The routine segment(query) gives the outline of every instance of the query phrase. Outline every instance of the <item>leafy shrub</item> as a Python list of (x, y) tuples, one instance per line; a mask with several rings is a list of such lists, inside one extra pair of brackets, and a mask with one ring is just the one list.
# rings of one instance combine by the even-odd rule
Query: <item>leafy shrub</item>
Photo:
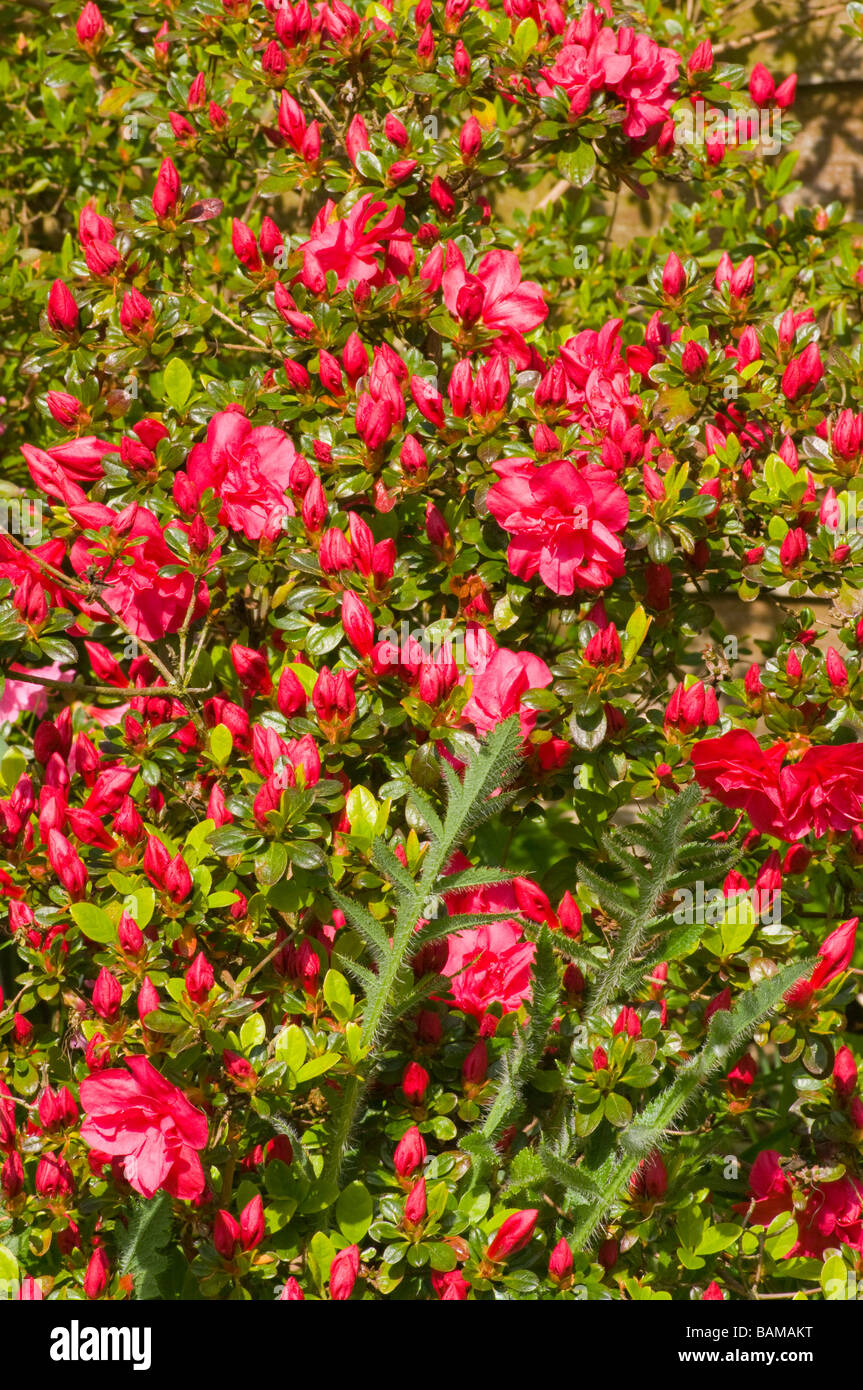
[[(21, 6), (15, 53), (0, 64), (9, 128), (0, 253), (7, 476), (0, 554), (3, 893), (0, 1277), (49, 1298), (727, 1298), (842, 1290), (863, 1244), (863, 1192), (855, 1158), (863, 1127), (853, 1043), (842, 1039), (850, 1006), (863, 823), (861, 547), (855, 513), (862, 446), (859, 232), (838, 203), (821, 209), (794, 195), (794, 81), (723, 60), (723, 5), (706, 3), (697, 26), (678, 7), (536, 0), (359, 5), (197, 0), (156, 7), (56, 3), (50, 15)], [(677, 188), (656, 233), (615, 237), (618, 195)]]

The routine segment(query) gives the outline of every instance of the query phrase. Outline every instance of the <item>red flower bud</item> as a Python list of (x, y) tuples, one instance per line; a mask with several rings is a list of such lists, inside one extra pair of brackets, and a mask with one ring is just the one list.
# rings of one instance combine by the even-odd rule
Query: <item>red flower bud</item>
[(243, 1209), (240, 1216), (239, 1231), (243, 1250), (247, 1251), (255, 1247), (263, 1240), (265, 1232), (265, 1219), (262, 1199), (260, 1195), (256, 1195), (246, 1205)]
[(251, 273), (257, 273), (261, 271), (262, 265), (257, 240), (253, 231), (247, 224), (236, 218), (232, 222), (232, 243), (233, 249), (241, 265)]
[(12, 1200), (20, 1194), (24, 1186), (24, 1170), (21, 1158), (17, 1151), (12, 1151), (7, 1157), (0, 1172), (0, 1187), (8, 1200)]
[(676, 299), (681, 295), (687, 284), (686, 273), (679, 257), (672, 251), (667, 258), (662, 273), (662, 286), (663, 294), (669, 299)]
[(426, 1179), (421, 1177), (413, 1186), (405, 1204), (404, 1214), (405, 1224), (412, 1227), (420, 1226), (425, 1220), (427, 1214)]
[(416, 1061), (412, 1061), (406, 1066), (402, 1079), (402, 1091), (409, 1105), (421, 1105), (425, 1097), (430, 1080), (429, 1072)]
[(235, 1218), (227, 1211), (221, 1209), (217, 1212), (214, 1224), (213, 1235), (214, 1244), (217, 1251), (225, 1260), (232, 1260), (239, 1244), (240, 1228)]
[(105, 31), (105, 24), (100, 11), (95, 3), (91, 0), (87, 0), (76, 23), (76, 34), (79, 45), (89, 53), (93, 53), (103, 38)]
[(120, 322), (123, 333), (130, 337), (145, 334), (150, 327), (153, 317), (153, 310), (150, 301), (136, 289), (132, 288), (126, 292), (123, 298), (120, 311)]
[(787, 533), (782, 542), (779, 553), (780, 564), (784, 572), (792, 571), (798, 567), (808, 552), (808, 541), (805, 531), (801, 528), (792, 528)]
[(185, 974), (185, 984), (190, 999), (194, 1002), (200, 1004), (206, 1002), (214, 983), (214, 976), (212, 967), (202, 952), (199, 952)]
[(233, 644), (231, 648), (231, 657), (234, 668), (246, 692), (250, 695), (268, 696), (272, 690), (272, 680), (266, 655), (265, 653), (255, 649)]
[(396, 1147), (394, 1154), (394, 1165), (396, 1173), (402, 1178), (408, 1178), (424, 1163), (427, 1155), (426, 1145), (420, 1132), (416, 1125), (412, 1125), (405, 1133)]
[(432, 180), (429, 190), (429, 196), (432, 202), (442, 217), (447, 218), (451, 217), (455, 210), (456, 203), (452, 190), (447, 182), (436, 175)]
[(559, 924), (565, 935), (573, 939), (577, 938), (581, 934), (582, 924), (582, 914), (571, 893), (567, 890), (564, 894), (559, 905), (557, 915)]
[(350, 1298), (357, 1277), (359, 1266), (359, 1250), (357, 1245), (353, 1245), (335, 1255), (330, 1269), (329, 1284), (330, 1298), (335, 1301), (345, 1301)]
[(834, 1087), (837, 1097), (841, 1100), (847, 1100), (857, 1088), (857, 1067), (853, 1055), (847, 1046), (842, 1046), (836, 1054), (833, 1069), (833, 1077)]
[(179, 202), (181, 188), (179, 175), (177, 170), (170, 158), (162, 160), (153, 194), (152, 203), (154, 213), (159, 220), (170, 218), (176, 210)]
[(747, 1051), (728, 1073), (727, 1082), (728, 1088), (732, 1095), (739, 1099), (745, 1096), (751, 1087), (757, 1074), (757, 1061)]
[(844, 690), (848, 683), (848, 670), (835, 648), (830, 647), (827, 652), (825, 662), (826, 672), (831, 685), (837, 690)]
[(122, 988), (116, 977), (103, 967), (100, 971), (93, 989), (92, 1001), (93, 1009), (98, 1015), (106, 1020), (111, 1021), (117, 1017), (122, 999)]
[(488, 1056), (485, 1042), (480, 1038), (469, 1051), (462, 1065), (462, 1078), (465, 1083), (475, 1086), (481, 1085), (486, 1079), (488, 1064)]
[(79, 311), (78, 306), (71, 293), (63, 282), (58, 279), (53, 282), (49, 295), (46, 314), (49, 325), (55, 333), (65, 336), (72, 336), (77, 332), (79, 325)]
[(615, 1021), (612, 1031), (613, 1035), (624, 1033), (631, 1038), (637, 1038), (641, 1032), (641, 1025), (636, 1011), (629, 1006), (624, 1006)]
[(681, 371), (691, 380), (697, 380), (701, 378), (708, 364), (708, 358), (707, 353), (701, 344), (695, 340), (689, 340), (684, 346), (681, 358)]
[(463, 42), (459, 39), (456, 43), (453, 55), (453, 66), (456, 79), (461, 86), (470, 80), (472, 66), (470, 56)]
[(571, 1248), (565, 1238), (561, 1238), (553, 1250), (549, 1259), (549, 1276), (556, 1283), (561, 1283), (571, 1275), (573, 1267), (573, 1256)]
[(486, 1256), (491, 1262), (503, 1262), (524, 1248), (531, 1240), (538, 1217), (538, 1211), (534, 1209), (527, 1209), (510, 1215), (501, 1225), (487, 1249)]
[(160, 1008), (160, 1001), (158, 993), (148, 975), (143, 982), (137, 998), (137, 1009), (140, 1021), (144, 1022), (148, 1014)]
[(84, 895), (89, 878), (86, 867), (77, 852), (66, 837), (57, 829), (49, 829), (48, 834), (47, 854), (52, 869), (71, 898), (80, 900)]
[(474, 161), (482, 146), (482, 129), (476, 117), (472, 116), (463, 124), (459, 137), (459, 148), (463, 161), (468, 164)]
[(630, 1182), (630, 1189), (634, 1197), (656, 1200), (662, 1198), (667, 1190), (668, 1182), (667, 1170), (659, 1153), (655, 1150), (649, 1157), (640, 1163)]
[(687, 689), (682, 683), (676, 687), (667, 705), (664, 718), (666, 736), (671, 729), (676, 729), (685, 736), (695, 732), (700, 726), (716, 724), (720, 718), (715, 693), (712, 688), (699, 681)]
[(714, 60), (712, 46), (710, 40), (706, 39), (699, 43), (689, 58), (687, 65), (687, 71), (690, 76), (703, 72), (711, 72)]
[(83, 1288), (86, 1298), (93, 1300), (100, 1298), (107, 1287), (110, 1276), (110, 1267), (107, 1256), (101, 1247), (96, 1247), (88, 1263), (83, 1282)]

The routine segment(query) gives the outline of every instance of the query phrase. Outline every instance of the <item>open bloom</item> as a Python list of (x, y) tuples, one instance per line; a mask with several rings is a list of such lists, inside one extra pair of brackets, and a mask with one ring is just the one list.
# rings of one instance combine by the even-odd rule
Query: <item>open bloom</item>
[(549, 96), (559, 87), (570, 97), (570, 111), (575, 117), (584, 114), (595, 91), (603, 90), (623, 103), (626, 111), (621, 130), (630, 138), (639, 140), (656, 131), (667, 115), (673, 98), (672, 89), (678, 75), (679, 57), (673, 50), (659, 45), (650, 37), (625, 26), (616, 32), (610, 28), (592, 26), (594, 33), (586, 32), (582, 17), (578, 25), (572, 26), (566, 37), (580, 41), (564, 43), (552, 66), (543, 70), (543, 79), (537, 89), (540, 96)]
[(231, 408), (215, 415), (208, 424), (206, 441), (194, 446), (189, 455), (187, 467), (189, 481), (199, 496), (210, 487), (223, 502), (219, 518), (220, 523), (256, 542), (263, 534), (273, 537), (286, 517), (295, 515), (295, 506), (288, 492), (291, 471), (299, 457), (290, 439), (275, 426), (253, 426), (240, 409)]
[[(845, 1244), (858, 1251), (863, 1247), (863, 1187), (859, 1180), (846, 1174), (835, 1180), (815, 1184), (810, 1189), (795, 1193), (796, 1182), (783, 1171), (778, 1152), (770, 1150), (759, 1154), (751, 1170), (749, 1184), (754, 1203), (751, 1219), (756, 1226), (768, 1225), (782, 1212), (794, 1213), (797, 1223), (798, 1239), (785, 1258), (801, 1255), (822, 1259), (825, 1249)], [(739, 1210), (746, 1210), (746, 1206), (740, 1203)]]
[(553, 677), (546, 663), (532, 653), (518, 653), (505, 648), (497, 648), (486, 665), (473, 676), (472, 693), (463, 710), (463, 718), (472, 723), (479, 734), (486, 733), (513, 714), (518, 713), (523, 736), (527, 738), (533, 729), (537, 718), (536, 711), (521, 707), (521, 699), (529, 690), (543, 688), (551, 684)]
[(461, 252), (455, 242), (449, 242), (446, 249), (446, 267), (441, 278), (445, 304), (452, 315), (466, 324), (481, 322), (486, 329), (498, 331), (501, 335), (494, 345), (496, 349), (504, 352), (524, 368), (528, 365), (530, 354), (522, 336), (543, 322), (548, 312), (541, 288), (535, 281), (522, 281), (518, 257), (512, 251), (500, 250), (489, 251), (480, 261), (475, 274), (468, 274)]
[(189, 1102), (184, 1093), (164, 1079), (143, 1055), (126, 1058), (128, 1070), (112, 1069), (89, 1076), (80, 1085), (80, 1100), (87, 1117), (81, 1129), (81, 1137), (98, 1152), (124, 1158), (124, 1175), (134, 1189), (149, 1199), (162, 1187), (172, 1196), (190, 1201), (201, 1193), (206, 1183), (198, 1154), (208, 1143), (207, 1118)]
[(180, 628), (194, 594), (196, 618), (206, 611), (209, 600), (207, 587), (186, 570), (167, 575), (160, 573), (163, 567), (176, 565), (177, 558), (166, 543), (164, 531), (153, 512), (135, 504), (119, 513), (102, 504), (86, 502), (71, 507), (74, 520), (87, 529), (109, 528), (115, 550), (109, 554), (102, 543), (80, 537), (73, 542), (70, 555), (72, 567), (79, 576), (95, 570), (102, 582), (98, 599), (74, 597), (74, 601), (87, 615), (103, 620), (109, 616), (102, 601), (123, 620), (133, 634), (147, 641), (157, 640)]
[(533, 943), (522, 941), (522, 927), (512, 919), (492, 923), (479, 929), (457, 932), (448, 938), (448, 954), (442, 973), (452, 980), (452, 1001), (457, 1008), (481, 1022), (492, 1003), (500, 1003), (504, 1014), (516, 1011), (531, 995), (531, 968), (536, 949)]
[(793, 843), (812, 831), (820, 837), (830, 830), (844, 833), (863, 820), (863, 744), (809, 748), (798, 763), (784, 763), (787, 745), (781, 741), (764, 751), (752, 733), (743, 730), (732, 730), (718, 738), (699, 741), (691, 755), (697, 781), (725, 806), (746, 811), (755, 829)]
[(590, 465), (577, 469), (569, 460), (536, 466), (527, 458), (510, 458), (493, 465), (501, 480), (490, 489), (486, 505), (502, 527), (514, 536), (506, 553), (512, 573), (527, 580), (537, 573), (549, 588), (559, 594), (572, 594), (575, 589), (599, 590), (624, 573), (624, 548), (617, 535), (627, 524), (629, 511), (626, 493), (616, 484), (613, 472)]
[[(358, 199), (345, 218), (335, 217), (335, 204), (329, 199), (312, 223), (310, 239), (297, 248), (304, 253), (304, 264), (298, 279), (315, 294), (324, 291), (326, 273), (334, 269), (337, 275), (337, 291), (343, 290), (350, 281), (367, 282), (376, 285), (390, 283), (413, 266), (414, 256), (411, 234), (403, 229), (404, 212), (401, 207), (387, 208), (385, 203), (375, 201), (370, 193)], [(382, 255), (385, 259), (382, 267), (378, 260)]]

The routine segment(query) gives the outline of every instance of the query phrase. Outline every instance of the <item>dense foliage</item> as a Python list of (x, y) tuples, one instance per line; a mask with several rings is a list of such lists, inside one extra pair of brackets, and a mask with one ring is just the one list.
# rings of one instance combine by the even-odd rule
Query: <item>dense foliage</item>
[[(724, 60), (724, 5), (488, 0), (89, 2), (17, 7), (0, 73), (6, 120), (0, 215), (0, 384), (5, 462), (0, 543), (0, 884), (5, 906), (0, 952), (0, 1275), (28, 1298), (653, 1299), (848, 1296), (863, 1251), (862, 1102), (857, 1093), (855, 918), (863, 843), (863, 549), (856, 519), (863, 459), (860, 229), (838, 204), (816, 208), (794, 181), (794, 77)], [(674, 191), (654, 234), (616, 235), (621, 199)], [(848, 39), (863, 32), (860, 6), (849, 6)]]

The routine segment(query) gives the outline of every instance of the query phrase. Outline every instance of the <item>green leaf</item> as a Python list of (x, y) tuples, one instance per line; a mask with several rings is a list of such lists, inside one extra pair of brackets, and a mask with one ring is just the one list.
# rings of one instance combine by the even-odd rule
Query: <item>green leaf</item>
[(846, 1301), (852, 1296), (849, 1292), (849, 1270), (841, 1256), (837, 1254), (830, 1257), (823, 1263), (819, 1278), (820, 1285), (825, 1297), (829, 1301)]
[(233, 748), (233, 738), (229, 729), (223, 724), (217, 724), (211, 731), (209, 735), (209, 746), (211, 754), (216, 762), (223, 766), (227, 763)]
[(347, 1022), (352, 1017), (355, 1001), (344, 976), (338, 970), (330, 969), (325, 976), (323, 987), (324, 998), (335, 1018), (341, 1022)]
[(339, 1062), (339, 1056), (334, 1052), (329, 1052), (320, 1056), (313, 1058), (302, 1066), (296, 1076), (298, 1084), (311, 1080), (329, 1070)]
[(532, 18), (528, 17), (520, 22), (513, 37), (513, 46), (516, 57), (523, 62), (527, 58), (535, 51), (539, 37), (538, 26)]
[(117, 940), (117, 924), (109, 917), (107, 913), (93, 903), (85, 902), (81, 902), (70, 905), (70, 913), (82, 932), (90, 939), (102, 943), (111, 942)]
[(240, 1043), (243, 1051), (247, 1051), (254, 1047), (259, 1046), (264, 1042), (266, 1035), (266, 1029), (264, 1021), (260, 1013), (252, 1013), (244, 1021), (240, 1030)]
[(335, 1207), (336, 1220), (341, 1232), (350, 1243), (358, 1243), (366, 1234), (371, 1224), (374, 1208), (372, 1198), (365, 1186), (358, 1180), (348, 1185), (340, 1194)]
[(276, 1039), (274, 1053), (276, 1060), (285, 1063), (295, 1075), (299, 1072), (307, 1054), (307, 1046), (305, 1036), (302, 1031), (297, 1025), (291, 1024), (279, 1032)]
[(274, 841), (268, 847), (266, 851), (255, 860), (255, 877), (262, 886), (269, 887), (280, 881), (284, 875), (288, 864), (288, 852), (284, 844)]
[(191, 372), (184, 360), (178, 357), (173, 357), (167, 362), (163, 376), (163, 389), (165, 397), (177, 411), (182, 411), (186, 404), (192, 391), (193, 381)]
[(571, 150), (562, 151), (558, 156), (557, 163), (560, 175), (576, 188), (583, 188), (593, 179), (596, 165), (596, 157), (591, 145), (585, 142), (580, 142)]

